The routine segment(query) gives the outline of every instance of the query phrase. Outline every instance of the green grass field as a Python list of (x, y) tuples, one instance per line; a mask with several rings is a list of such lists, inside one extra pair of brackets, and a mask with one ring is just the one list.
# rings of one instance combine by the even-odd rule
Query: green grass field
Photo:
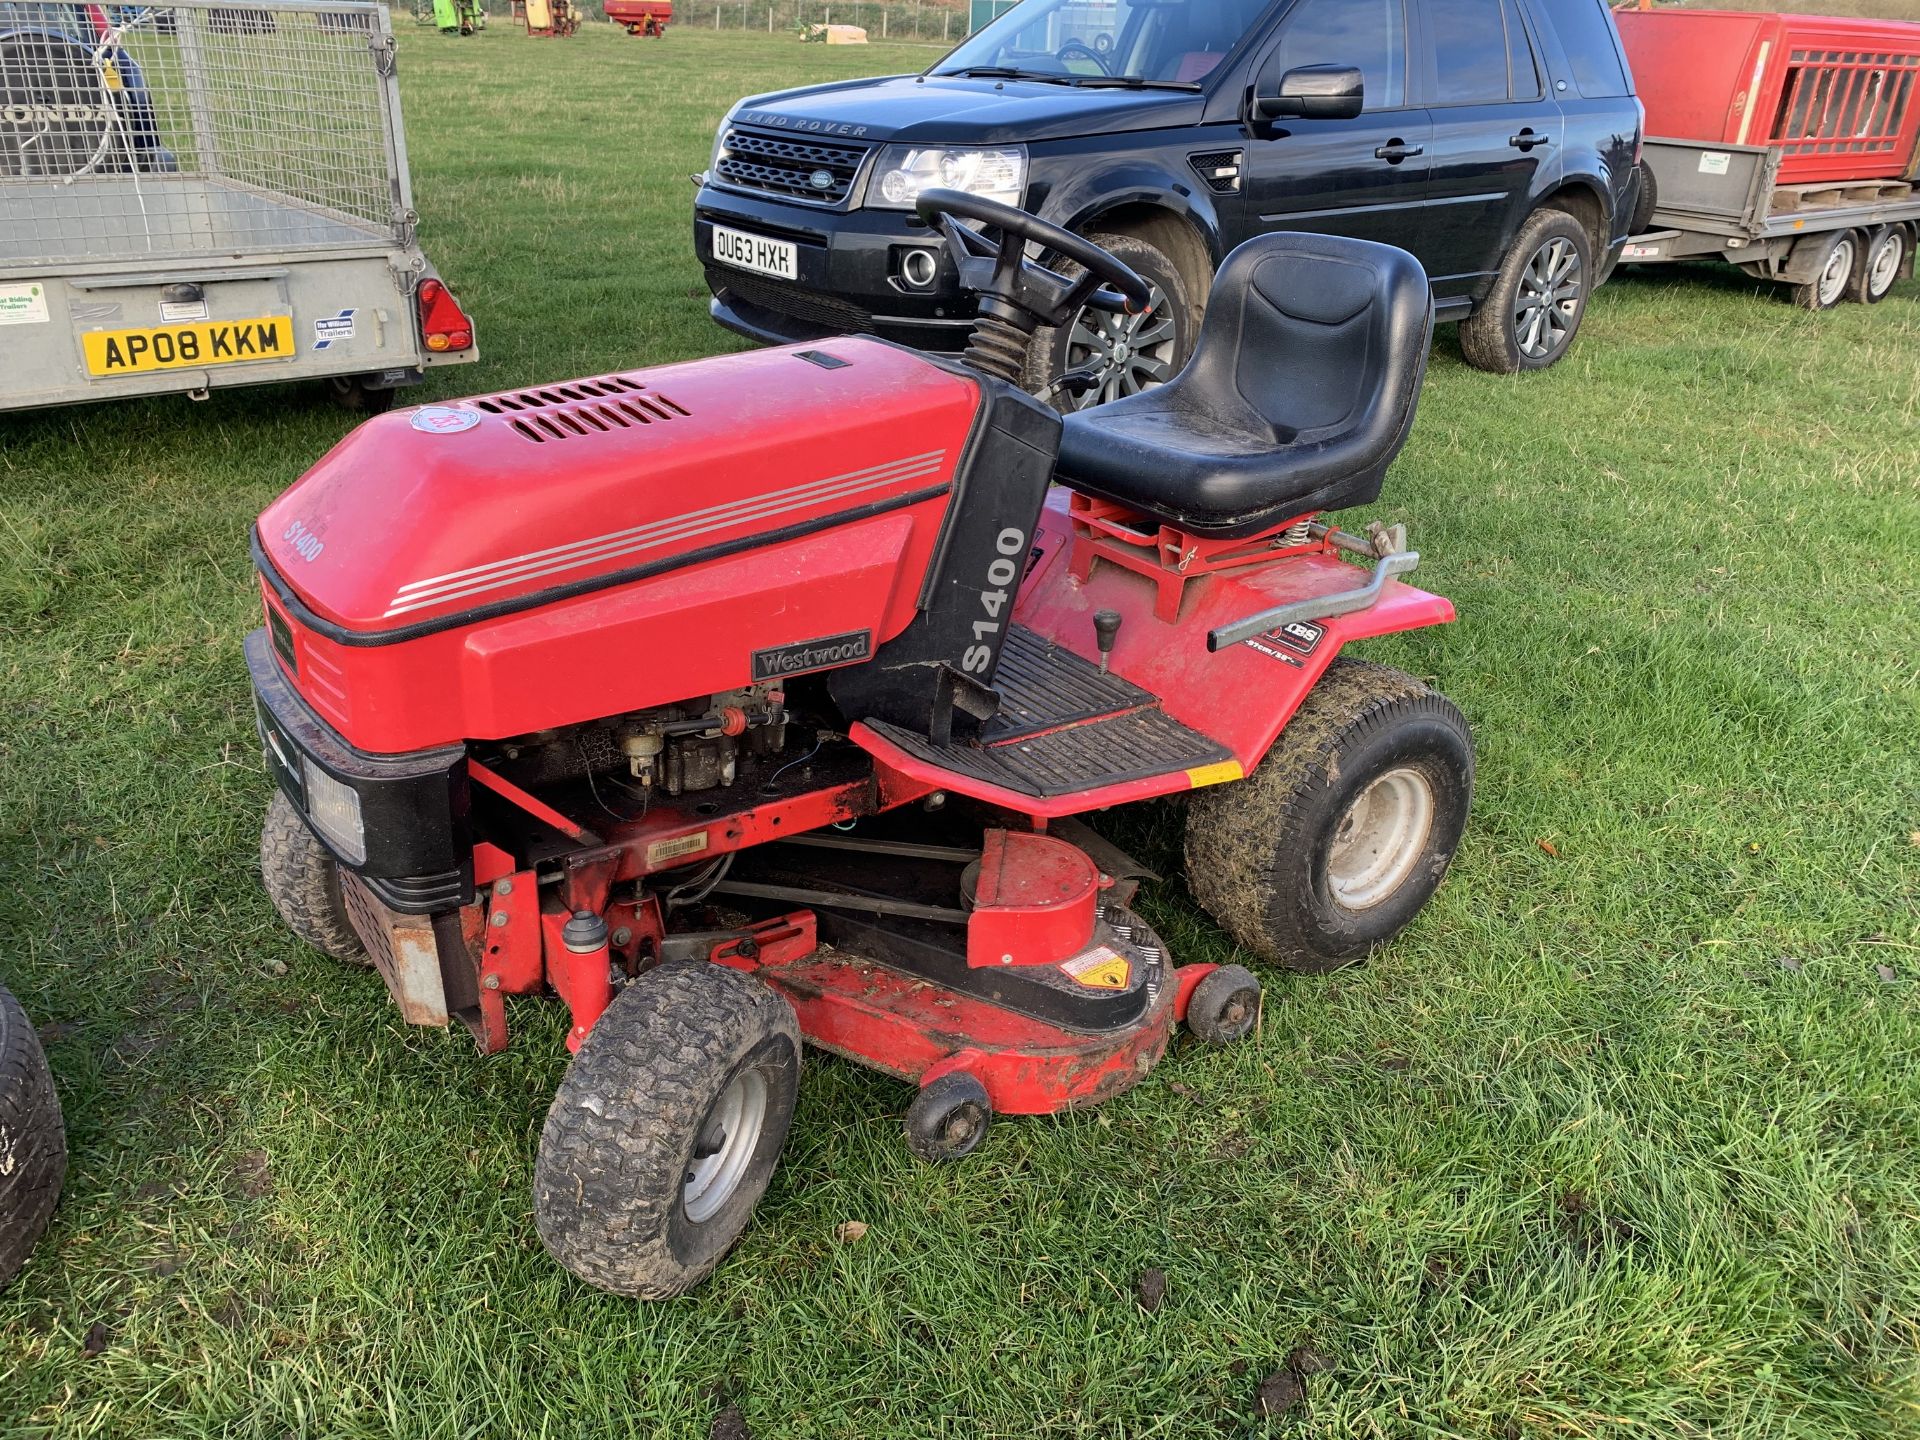
[[(463, 1036), (404, 1027), (376, 979), (302, 950), (274, 921), (254, 868), (265, 797), (239, 641), (258, 618), (246, 550), (251, 517), (347, 429), (344, 416), (273, 389), (0, 420), (0, 974), (44, 1026), (73, 1148), (67, 1195), (35, 1260), (0, 1301), (0, 1434), (10, 1437), (709, 1437), (1067, 1437), (1895, 1437), (1920, 1435), (1920, 1013), (1920, 284), (1881, 305), (1810, 316), (1730, 272), (1625, 277), (1599, 294), (1571, 359), (1525, 380), (1469, 372), (1443, 330), (1414, 435), (1374, 516), (1410, 523), (1428, 584), (1458, 602), (1458, 625), (1365, 648), (1447, 690), (1476, 727), (1482, 767), (1471, 831), (1436, 904), (1387, 953), (1332, 979), (1270, 974), (1260, 1035), (1234, 1052), (1180, 1051), (1138, 1089), (1095, 1114), (1001, 1124), (970, 1162), (927, 1169), (900, 1142), (906, 1088), (828, 1058), (810, 1063), (786, 1163), (744, 1244), (694, 1296), (648, 1307), (589, 1292), (545, 1258), (529, 1216), (533, 1148), (565, 1059), (561, 1008), (522, 1002), (513, 1051), (482, 1063)], [(725, 105), (747, 91), (925, 62), (930, 52), (679, 31), (658, 45), (593, 30), (570, 42), (530, 42), (502, 25), (468, 42), (403, 27), (403, 72), (425, 245), (480, 320), (485, 360), (428, 386), (440, 395), (693, 357), (735, 344), (710, 324), (689, 241), (690, 184)], [(1174, 880), (1147, 907), (1183, 958), (1225, 958), (1226, 947)], [(1178, 874), (1171, 814), (1114, 820), (1117, 833)], [(1135, 1298), (1147, 1270), (1166, 1277), (1157, 1310)]]

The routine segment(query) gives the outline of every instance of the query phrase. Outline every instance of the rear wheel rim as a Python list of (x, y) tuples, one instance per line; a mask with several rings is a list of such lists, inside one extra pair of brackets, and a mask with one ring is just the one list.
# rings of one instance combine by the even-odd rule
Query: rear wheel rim
[(1574, 242), (1557, 235), (1539, 247), (1523, 269), (1513, 308), (1513, 327), (1516, 345), (1524, 356), (1538, 360), (1562, 350), (1571, 338), (1584, 298), (1584, 263)]
[(1818, 299), (1823, 307), (1837, 303), (1845, 291), (1852, 273), (1854, 257), (1854, 243), (1849, 236), (1837, 242), (1830, 252), (1818, 283)]
[(682, 1202), (688, 1219), (698, 1224), (711, 1218), (737, 1193), (755, 1154), (765, 1125), (770, 1095), (767, 1079), (757, 1068), (738, 1072), (712, 1106), (702, 1124), (683, 1185)]
[(1904, 257), (1904, 238), (1897, 232), (1889, 232), (1875, 248), (1870, 258), (1867, 285), (1869, 293), (1877, 298), (1883, 296), (1892, 288)]
[(1091, 367), (1098, 374), (1098, 384), (1084, 394), (1065, 397), (1069, 409), (1082, 409), (1150, 390), (1172, 378), (1176, 360), (1177, 326), (1161, 287), (1150, 283), (1150, 306), (1141, 314), (1120, 314), (1084, 307), (1076, 314), (1069, 331), (1062, 373)]
[(1419, 769), (1402, 765), (1381, 774), (1356, 797), (1336, 826), (1328, 864), (1328, 884), (1334, 898), (1347, 910), (1366, 910), (1390, 898), (1412, 874), (1429, 844), (1436, 808), (1433, 785)]

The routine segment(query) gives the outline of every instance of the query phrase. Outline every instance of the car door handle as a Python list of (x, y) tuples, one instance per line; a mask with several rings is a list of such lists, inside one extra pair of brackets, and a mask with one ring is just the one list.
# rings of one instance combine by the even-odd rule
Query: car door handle
[(1377, 148), (1374, 153), (1376, 157), (1397, 164), (1408, 158), (1424, 154), (1424, 146), (1409, 145), (1398, 138), (1387, 144)]
[(1536, 147), (1549, 145), (1552, 141), (1549, 136), (1535, 132), (1529, 128), (1509, 138), (1509, 145), (1527, 153)]

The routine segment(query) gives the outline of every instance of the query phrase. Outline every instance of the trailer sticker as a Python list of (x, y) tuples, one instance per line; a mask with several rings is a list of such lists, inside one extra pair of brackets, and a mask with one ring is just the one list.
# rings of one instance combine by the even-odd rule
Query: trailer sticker
[(34, 324), (45, 323), (50, 319), (44, 287), (38, 284), (20, 285), (0, 286), (0, 325)]
[(163, 322), (173, 324), (208, 320), (209, 314), (205, 300), (198, 301), (176, 302), (162, 301), (159, 306), (160, 317)]
[(313, 350), (325, 351), (333, 342), (355, 339), (355, 310), (350, 308), (339, 311), (336, 315), (316, 318), (313, 323), (315, 339)]
[(81, 339), (88, 372), (95, 377), (109, 377), (165, 370), (295, 358), (292, 318), (283, 315), (225, 322), (197, 323), (148, 328), (83, 332)]
[(1700, 173), (1710, 175), (1726, 175), (1729, 170), (1731, 157), (1729, 152), (1709, 152), (1702, 153), (1698, 167)]

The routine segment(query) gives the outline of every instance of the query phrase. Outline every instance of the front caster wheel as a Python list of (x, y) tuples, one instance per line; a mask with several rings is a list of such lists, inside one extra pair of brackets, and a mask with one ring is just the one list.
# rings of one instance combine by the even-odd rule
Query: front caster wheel
[(958, 1159), (972, 1152), (983, 1141), (991, 1122), (992, 1110), (988, 1094), (980, 1081), (972, 1075), (957, 1071), (941, 1076), (922, 1088), (909, 1108), (905, 1118), (906, 1141), (913, 1154), (924, 1161), (935, 1162)]
[(549, 1252), (574, 1275), (602, 1289), (634, 1298), (665, 1299), (686, 1291), (710, 1273), (743, 1232), (776, 1167), (794, 1110), (802, 1042), (792, 1007), (760, 981), (706, 961), (663, 964), (628, 987), (603, 1014), (569, 1066), (543, 1127), (534, 1177), (535, 1224)]
[(1187, 878), (1191, 893), (1238, 943), (1267, 960), (1302, 971), (1325, 972), (1361, 958), (1409, 924), (1438, 887), (1463, 832), (1472, 792), (1474, 761), (1467, 725), (1451, 702), (1406, 674), (1377, 664), (1342, 658), (1329, 667), (1259, 767), (1245, 780), (1199, 792), (1188, 809), (1186, 840)]
[(1189, 999), (1185, 1020), (1190, 1032), (1206, 1044), (1224, 1045), (1240, 1041), (1250, 1033), (1258, 1019), (1262, 989), (1256, 977), (1241, 965), (1227, 965), (1214, 970), (1201, 979)]

